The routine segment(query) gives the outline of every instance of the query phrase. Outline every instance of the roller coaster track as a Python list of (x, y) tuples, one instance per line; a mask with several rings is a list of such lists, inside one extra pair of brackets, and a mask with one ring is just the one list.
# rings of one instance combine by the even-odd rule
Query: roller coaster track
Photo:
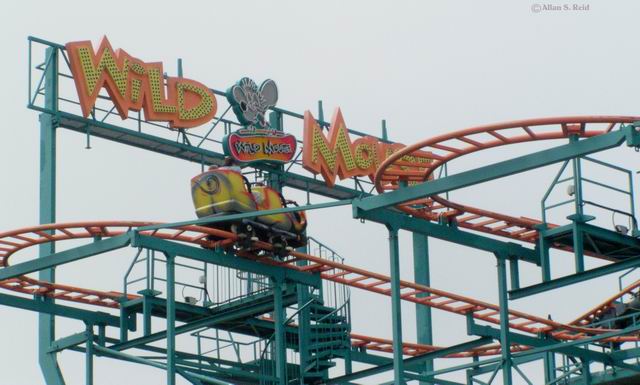
[[(8, 266), (9, 258), (18, 251), (37, 245), (73, 239), (106, 238), (125, 234), (139, 227), (154, 224), (149, 222), (91, 222), (44, 225), (0, 233), (0, 267)], [(384, 295), (390, 296), (390, 277), (300, 252), (292, 252), (282, 261), (253, 252), (245, 252), (240, 255), (263, 263), (280, 266), (308, 273), (317, 272), (323, 279)], [(477, 320), (495, 324), (500, 323), (498, 306), (471, 298), (406, 281), (401, 281), (401, 299), (460, 315), (470, 314)], [(42, 281), (26, 276), (0, 281), (0, 288), (27, 294), (44, 296), (62, 300), (117, 309), (124, 294), (113, 291), (99, 291)], [(607, 329), (597, 329), (565, 324), (509, 309), (509, 325), (511, 329), (533, 334), (543, 333), (559, 340), (576, 340), (612, 331)], [(236, 240), (235, 234), (226, 231), (199, 226), (185, 226), (180, 228), (138, 231), (143, 235), (192, 244), (208, 248), (232, 245)], [(388, 353), (390, 344), (388, 340), (354, 334), (354, 345)], [(452, 355), (448, 357), (465, 357), (473, 355), (499, 354), (500, 346), (491, 345)], [(439, 347), (415, 344), (405, 344), (405, 354), (412, 355), (433, 351)], [(618, 336), (605, 341), (639, 341), (638, 336)], [(254, 243), (255, 250), (271, 250), (271, 244), (259, 241)], [(526, 346), (511, 346), (513, 351), (526, 350)], [(306, 265), (299, 266), (298, 261), (307, 261)], [(138, 298), (129, 294), (129, 299)], [(218, 239), (212, 242), (211, 237)]]
[(588, 325), (596, 322), (598, 317), (602, 315), (609, 309), (614, 306), (614, 302), (622, 302), (624, 296), (630, 294), (640, 288), (640, 280), (638, 280), (598, 305), (594, 308), (579, 317), (570, 323), (571, 325), (582, 326)]
[[(375, 175), (375, 187), (379, 193), (398, 189), (400, 180), (410, 183), (420, 183), (433, 178), (437, 169), (453, 159), (482, 150), (513, 144), (544, 140), (565, 139), (575, 135), (585, 138), (601, 135), (613, 131), (617, 125), (640, 120), (640, 117), (624, 116), (586, 116), (582, 117), (566, 117), (523, 120), (475, 127), (449, 133), (415, 143), (394, 153), (381, 164)], [(443, 217), (450, 221), (455, 221), (459, 227), (532, 243), (538, 239), (538, 231), (535, 226), (541, 224), (539, 220), (523, 217), (515, 217), (478, 208), (450, 201), (440, 196), (435, 195), (403, 203), (397, 207), (404, 212), (416, 217), (432, 221), (436, 221)], [(427, 153), (434, 160), (426, 166), (416, 170), (405, 167), (412, 165), (402, 158), (418, 151)], [(554, 244), (553, 247), (572, 252), (570, 247)], [(593, 255), (605, 259), (603, 255)], [(556, 227), (552, 223), (548, 227)]]

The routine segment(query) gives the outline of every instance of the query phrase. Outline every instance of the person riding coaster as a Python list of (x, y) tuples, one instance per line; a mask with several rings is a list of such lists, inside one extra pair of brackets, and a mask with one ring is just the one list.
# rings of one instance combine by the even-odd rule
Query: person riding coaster
[[(198, 175), (191, 179), (191, 194), (198, 218), (221, 216), (240, 213), (278, 209), (293, 205), (297, 206), (296, 202), (286, 199), (277, 191), (260, 183), (251, 184), (241, 172), (239, 167), (226, 165), (221, 167), (212, 167), (207, 171)], [(282, 255), (306, 244), (306, 238), (304, 234), (307, 223), (306, 216), (303, 211), (263, 215), (258, 217), (212, 223), (210, 227), (231, 231), (238, 235), (238, 247), (242, 249), (250, 249), (252, 242), (260, 240), (273, 244), (275, 255)]]

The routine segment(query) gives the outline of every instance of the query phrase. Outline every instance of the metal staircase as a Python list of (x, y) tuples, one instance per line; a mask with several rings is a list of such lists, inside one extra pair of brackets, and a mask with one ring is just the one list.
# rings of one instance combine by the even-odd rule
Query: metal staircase
[(349, 303), (347, 302), (339, 308), (335, 308), (324, 305), (322, 299), (316, 298), (310, 306), (310, 319), (312, 323), (310, 326), (310, 334), (307, 346), (307, 357), (309, 357), (303, 368), (305, 383), (313, 383), (316, 381), (327, 377), (327, 370), (336, 364), (331, 360), (339, 356), (338, 353), (351, 349), (351, 342), (350, 337), (351, 327), (349, 313)]

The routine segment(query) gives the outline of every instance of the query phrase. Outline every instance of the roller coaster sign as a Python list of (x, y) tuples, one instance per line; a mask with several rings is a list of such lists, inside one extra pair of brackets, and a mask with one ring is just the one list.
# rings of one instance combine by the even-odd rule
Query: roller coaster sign
[[(372, 181), (376, 170), (382, 162), (392, 154), (405, 146), (399, 143), (389, 143), (370, 136), (361, 137), (352, 142), (341, 112), (338, 108), (333, 117), (328, 134), (325, 136), (322, 129), (309, 111), (304, 112), (303, 167), (314, 174), (321, 174), (328, 186), (333, 186), (337, 177), (344, 179), (352, 177), (369, 177)], [(433, 161), (433, 154), (423, 151), (416, 151), (404, 157), (390, 168), (406, 171), (425, 171), (427, 165)]]
[(286, 163), (292, 159), (296, 150), (296, 139), (293, 135), (271, 129), (241, 129), (227, 136), (223, 142), (224, 153), (228, 156), (230, 156), (240, 163), (248, 163), (261, 161), (266, 162)]
[(216, 113), (217, 103), (213, 92), (203, 84), (196, 81), (180, 77), (166, 77), (166, 97), (162, 63), (147, 63), (131, 56), (122, 49), (114, 50), (105, 36), (95, 52), (90, 41), (73, 42), (66, 44), (71, 70), (77, 90), (82, 111), (84, 117), (88, 117), (92, 112), (101, 89), (105, 88), (122, 119), (127, 119), (129, 111), (144, 111), (145, 120), (169, 122), (171, 128), (189, 128), (201, 125), (211, 120)]

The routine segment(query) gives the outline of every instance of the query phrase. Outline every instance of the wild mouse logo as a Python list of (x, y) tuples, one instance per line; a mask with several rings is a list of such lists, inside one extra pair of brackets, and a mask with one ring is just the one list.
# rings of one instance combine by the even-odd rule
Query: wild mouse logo
[(276, 104), (278, 97), (278, 90), (275, 82), (270, 79), (266, 80), (259, 86), (251, 79), (244, 77), (227, 91), (227, 98), (239, 122), (245, 127), (227, 136), (223, 142), (225, 154), (233, 158), (240, 163), (248, 163), (261, 161), (266, 162), (284, 163), (289, 161), (294, 157), (296, 149), (296, 139), (293, 135), (271, 128), (266, 118), (266, 112)]

